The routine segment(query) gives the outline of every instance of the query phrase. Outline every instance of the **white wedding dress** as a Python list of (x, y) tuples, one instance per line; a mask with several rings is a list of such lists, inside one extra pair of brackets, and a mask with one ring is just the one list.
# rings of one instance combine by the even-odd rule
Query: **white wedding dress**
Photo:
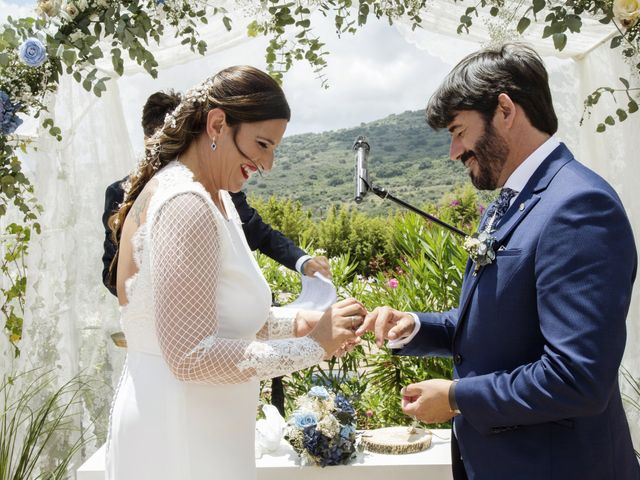
[(121, 322), (128, 344), (127, 358), (112, 408), (107, 448), (107, 480), (202, 480), (207, 479), (246, 480), (255, 478), (254, 439), (259, 380), (281, 375), (316, 364), (323, 359), (324, 350), (310, 338), (292, 338), (294, 320), (281, 314), (282, 310), (271, 308), (270, 290), (246, 242), (238, 215), (228, 194), (224, 193), (224, 205), (230, 219), (225, 219), (200, 183), (194, 182), (190, 169), (175, 160), (156, 174), (157, 188), (149, 204), (146, 223), (139, 228), (133, 239), (136, 264), (140, 270), (126, 284), (129, 303), (121, 309)]

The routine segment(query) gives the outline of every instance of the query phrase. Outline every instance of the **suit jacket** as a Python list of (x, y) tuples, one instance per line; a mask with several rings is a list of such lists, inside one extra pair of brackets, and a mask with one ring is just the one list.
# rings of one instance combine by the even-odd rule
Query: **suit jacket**
[[(307, 253), (298, 247), (287, 237), (264, 222), (258, 212), (249, 205), (243, 192), (230, 193), (231, 197), (243, 224), (243, 230), (249, 246), (253, 250), (258, 250), (288, 268), (295, 270), (295, 266), (298, 259)], [(111, 231), (108, 225), (108, 220), (112, 213), (117, 210), (124, 198), (124, 191), (122, 185), (127, 177), (108, 186), (105, 193), (105, 205), (102, 220), (105, 229), (104, 250), (102, 259), (103, 265), (102, 277), (104, 284), (113, 295), (117, 295), (115, 280), (115, 270), (113, 275), (109, 275), (109, 267), (116, 252), (116, 246), (111, 237)]]
[(458, 308), (444, 313), (418, 313), (421, 325), (418, 335), (400, 351), (400, 355), (453, 355), (455, 377), (460, 379), (455, 391), (461, 414), (453, 420), (468, 478), (485, 480), (546, 479), (640, 480), (640, 468), (635, 457), (617, 380), (626, 338), (626, 319), (638, 260), (632, 231), (619, 197), (604, 180), (575, 160), (563, 143), (545, 159), (503, 217), (496, 232), (497, 258), (474, 275), (472, 265), (468, 263)]

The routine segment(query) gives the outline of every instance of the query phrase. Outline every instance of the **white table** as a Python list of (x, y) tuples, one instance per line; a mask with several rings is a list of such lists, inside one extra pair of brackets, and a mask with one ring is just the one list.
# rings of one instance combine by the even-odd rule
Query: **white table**
[[(390, 480), (394, 478), (405, 480), (452, 480), (450, 449), (450, 430), (437, 430), (433, 431), (432, 446), (427, 450), (413, 454), (395, 455), (374, 454), (366, 452), (352, 464), (332, 467), (300, 467), (297, 463), (297, 456), (290, 446), (283, 441), (279, 451), (256, 460), (258, 480), (297, 480), (301, 478), (308, 480)], [(81, 466), (77, 473), (77, 480), (104, 480), (105, 447), (103, 446)]]

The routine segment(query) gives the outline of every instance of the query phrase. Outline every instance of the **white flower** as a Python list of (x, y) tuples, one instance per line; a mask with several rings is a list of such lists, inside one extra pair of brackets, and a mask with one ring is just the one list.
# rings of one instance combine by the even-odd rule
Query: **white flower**
[(67, 15), (70, 20), (73, 20), (80, 12), (78, 8), (75, 4), (71, 3), (67, 3), (67, 4), (63, 6), (62, 11)]
[(76, 6), (79, 10), (80, 11), (84, 11), (89, 6), (88, 1), (89, 0), (74, 0), (75, 7)]
[(58, 14), (60, 6), (60, 2), (55, 0), (40, 0), (36, 7), (36, 11), (39, 15), (52, 17)]
[(613, 0), (613, 13), (614, 15), (624, 27), (629, 28), (636, 24), (636, 23), (640, 17), (640, 0)]
[(341, 427), (339, 423), (336, 418), (332, 415), (327, 415), (320, 420), (317, 425), (317, 429), (322, 433), (328, 437), (332, 438), (338, 434), (339, 434)]
[(72, 43), (77, 41), (85, 37), (85, 35), (82, 31), (78, 30), (75, 31), (69, 35), (69, 41), (73, 42)]

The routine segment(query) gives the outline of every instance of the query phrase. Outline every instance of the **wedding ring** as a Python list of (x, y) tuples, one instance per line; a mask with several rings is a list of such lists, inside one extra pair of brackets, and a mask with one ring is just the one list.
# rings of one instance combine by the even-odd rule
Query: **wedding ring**
[(357, 326), (355, 322), (357, 317), (356, 316), (352, 316), (350, 317), (351, 325), (351, 330), (354, 331), (357, 329)]

